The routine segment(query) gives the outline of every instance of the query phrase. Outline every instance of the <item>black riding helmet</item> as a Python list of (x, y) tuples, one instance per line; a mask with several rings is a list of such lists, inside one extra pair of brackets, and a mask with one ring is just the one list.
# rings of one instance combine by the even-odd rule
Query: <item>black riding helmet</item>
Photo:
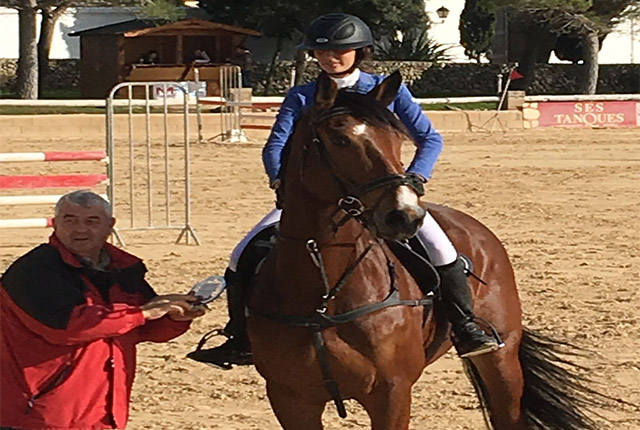
[(305, 35), (304, 42), (296, 48), (313, 51), (316, 50), (340, 50), (357, 49), (373, 45), (373, 39), (371, 31), (367, 24), (359, 18), (355, 16), (343, 13), (330, 13), (321, 16), (312, 21), (306, 30)]

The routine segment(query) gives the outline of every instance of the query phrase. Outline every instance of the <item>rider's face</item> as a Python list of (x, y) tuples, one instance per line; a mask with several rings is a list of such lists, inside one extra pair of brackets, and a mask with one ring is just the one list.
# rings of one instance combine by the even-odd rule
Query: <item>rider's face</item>
[(331, 75), (335, 75), (346, 74), (354, 64), (356, 60), (356, 49), (349, 49), (347, 50), (315, 50), (314, 55), (317, 59), (322, 70)]

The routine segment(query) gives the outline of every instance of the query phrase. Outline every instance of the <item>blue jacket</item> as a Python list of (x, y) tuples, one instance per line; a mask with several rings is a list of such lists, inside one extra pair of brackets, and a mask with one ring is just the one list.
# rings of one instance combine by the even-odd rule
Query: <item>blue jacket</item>
[[(420, 105), (416, 103), (407, 87), (403, 84), (398, 91), (395, 100), (388, 106), (389, 110), (395, 113), (407, 128), (414, 139), (417, 149), (414, 157), (407, 171), (417, 173), (426, 178), (430, 177), (443, 145), (442, 137), (433, 127), (429, 119), (423, 114)], [(262, 154), (264, 166), (271, 183), (277, 179), (281, 166), (282, 152), (286, 143), (294, 128), (295, 124), (305, 110), (313, 106), (317, 82), (313, 81), (307, 84), (294, 87), (289, 90), (282, 104)], [(352, 91), (364, 94), (368, 92), (383, 81), (384, 77), (361, 72), (360, 78)]]

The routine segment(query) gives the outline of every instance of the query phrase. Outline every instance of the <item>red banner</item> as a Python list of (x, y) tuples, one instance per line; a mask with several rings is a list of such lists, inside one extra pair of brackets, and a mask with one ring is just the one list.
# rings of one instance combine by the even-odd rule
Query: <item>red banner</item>
[(581, 101), (579, 102), (539, 102), (538, 109), (540, 114), (538, 126), (590, 127), (633, 127), (640, 126), (640, 102), (632, 101)]

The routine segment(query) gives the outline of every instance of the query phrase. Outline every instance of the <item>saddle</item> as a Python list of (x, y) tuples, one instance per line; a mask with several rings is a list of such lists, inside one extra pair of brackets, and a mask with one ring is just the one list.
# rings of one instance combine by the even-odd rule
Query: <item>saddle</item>
[[(431, 262), (426, 248), (417, 236), (405, 241), (386, 241), (386, 244), (415, 280), (425, 296), (432, 294), (438, 295), (440, 280), (439, 276)], [(238, 263), (237, 271), (239, 284), (246, 288), (250, 286), (253, 278), (258, 272), (262, 264), (274, 246), (279, 232), (279, 222), (261, 231), (249, 242)]]

